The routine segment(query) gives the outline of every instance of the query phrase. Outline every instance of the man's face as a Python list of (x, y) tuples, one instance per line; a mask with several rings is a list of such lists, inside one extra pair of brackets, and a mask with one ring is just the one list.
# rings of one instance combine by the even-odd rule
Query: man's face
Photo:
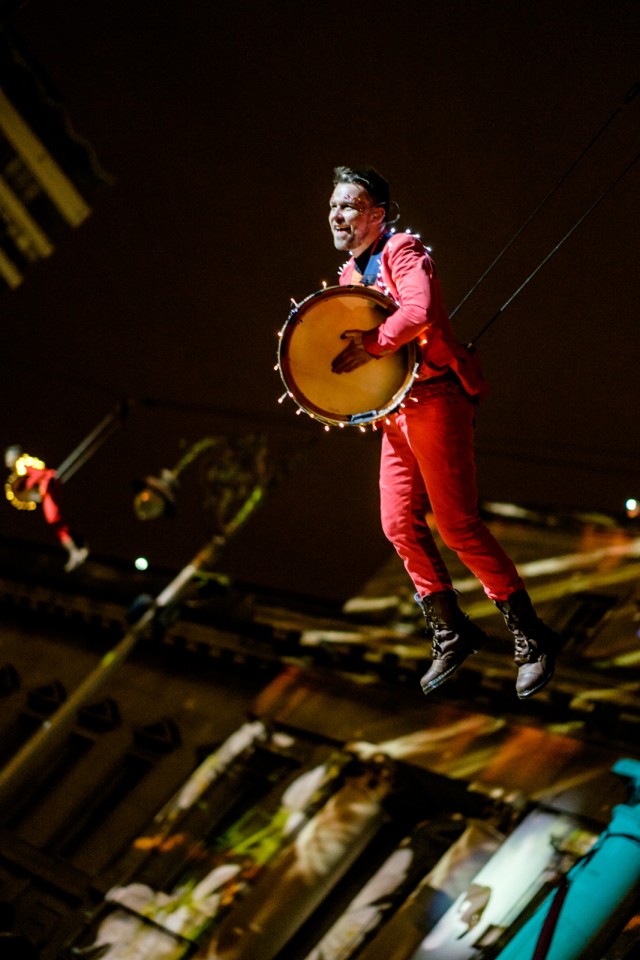
[(357, 257), (368, 248), (381, 233), (384, 225), (384, 207), (374, 204), (372, 198), (364, 186), (350, 183), (339, 183), (335, 187), (330, 200), (329, 222), (336, 250), (352, 252)]

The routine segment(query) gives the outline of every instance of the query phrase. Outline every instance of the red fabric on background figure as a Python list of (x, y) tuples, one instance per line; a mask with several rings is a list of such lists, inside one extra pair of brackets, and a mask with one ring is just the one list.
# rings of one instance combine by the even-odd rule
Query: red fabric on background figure
[(8, 499), (22, 503), (42, 504), (43, 513), (46, 521), (52, 528), (61, 544), (69, 555), (65, 568), (68, 572), (83, 564), (88, 555), (88, 548), (82, 544), (63, 518), (60, 505), (62, 484), (54, 469), (47, 468), (43, 462), (22, 452), (21, 448), (13, 446), (5, 450), (5, 464), (13, 472), (5, 487)]

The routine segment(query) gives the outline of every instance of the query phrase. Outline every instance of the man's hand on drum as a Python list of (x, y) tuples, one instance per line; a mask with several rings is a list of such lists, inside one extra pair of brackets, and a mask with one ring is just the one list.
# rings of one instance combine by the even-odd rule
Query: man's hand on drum
[(341, 339), (349, 341), (347, 345), (333, 360), (331, 366), (332, 372), (339, 374), (351, 372), (369, 361), (375, 358), (365, 350), (363, 343), (363, 335), (365, 331), (359, 330), (346, 330), (341, 335)]

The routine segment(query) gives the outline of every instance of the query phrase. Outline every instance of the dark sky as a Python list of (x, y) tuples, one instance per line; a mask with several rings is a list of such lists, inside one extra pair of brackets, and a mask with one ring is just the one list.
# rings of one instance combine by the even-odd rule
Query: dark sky
[[(198, 471), (184, 475), (177, 519), (143, 526), (131, 510), (131, 479), (177, 462), (186, 444), (220, 431), (267, 431), (274, 450), (289, 467), (263, 509), (231, 543), (223, 567), (242, 579), (326, 597), (349, 596), (389, 552), (377, 520), (377, 438), (349, 430), (327, 434), (277, 401), (282, 389), (274, 367), (277, 331), (287, 318), (290, 296), (299, 300), (333, 279), (342, 258), (333, 249), (325, 220), (333, 165), (372, 162), (389, 178), (402, 215), (399, 227), (416, 229), (432, 248), (452, 310), (617, 109), (619, 113), (563, 186), (454, 319), (460, 340), (468, 340), (497, 311), (633, 158), (640, 145), (640, 98), (622, 108), (625, 92), (640, 79), (640, 4), (629, 2), (480, 0), (373, 0), (359, 7), (323, 0), (315, 4), (144, 0), (30, 0), (9, 22), (54, 83), (76, 128), (91, 144), (115, 183), (94, 199), (92, 217), (28, 274), (23, 287), (2, 296), (4, 338), (0, 435), (57, 466), (117, 401), (127, 396), (152, 398), (66, 486), (67, 510), (99, 556), (131, 559), (144, 552), (154, 563), (179, 567), (194, 554), (208, 528), (199, 505)], [(479, 343), (492, 394), (478, 416), (479, 493), (485, 498), (620, 512), (626, 496), (640, 494), (637, 381), (638, 224), (640, 220), (640, 169), (637, 164), (545, 265)], [(20, 515), (6, 505), (0, 527), (5, 536), (52, 542), (41, 517)]]

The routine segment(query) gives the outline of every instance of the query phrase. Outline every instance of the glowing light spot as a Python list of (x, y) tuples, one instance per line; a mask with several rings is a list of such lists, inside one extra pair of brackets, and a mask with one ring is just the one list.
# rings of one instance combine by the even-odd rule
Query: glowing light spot
[(134, 562), (135, 568), (140, 571), (144, 571), (148, 569), (149, 564), (147, 558), (143, 557), (138, 557)]

